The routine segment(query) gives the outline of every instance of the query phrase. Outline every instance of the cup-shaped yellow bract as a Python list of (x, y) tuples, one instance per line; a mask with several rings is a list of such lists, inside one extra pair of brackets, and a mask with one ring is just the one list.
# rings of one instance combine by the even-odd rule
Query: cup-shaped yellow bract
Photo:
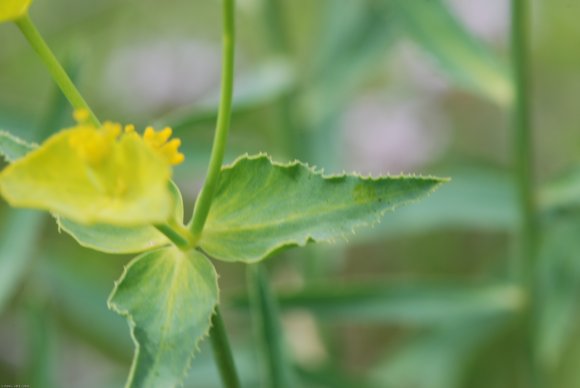
[(48, 139), (43, 145), (7, 167), (0, 174), (0, 193), (12, 206), (43, 209), (83, 224), (99, 223), (124, 226), (163, 223), (169, 219), (174, 205), (169, 187), (171, 176), (171, 163), (162, 154), (134, 132), (121, 134), (121, 125), (108, 123), (99, 128), (84, 124), (60, 132)]
[(15, 20), (23, 16), (27, 13), (29, 7), (32, 0), (0, 0), (0, 22), (3, 22)]

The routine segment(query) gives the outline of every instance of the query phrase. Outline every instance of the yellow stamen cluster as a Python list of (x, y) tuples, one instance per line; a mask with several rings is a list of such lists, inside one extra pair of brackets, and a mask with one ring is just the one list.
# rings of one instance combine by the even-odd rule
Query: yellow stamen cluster
[[(70, 142), (71, 146), (76, 149), (80, 156), (89, 163), (94, 165), (100, 163), (108, 154), (114, 143), (118, 140), (120, 136), (140, 136), (135, 130), (134, 125), (127, 125), (123, 128), (120, 123), (106, 122), (98, 129), (88, 122), (89, 118), (89, 112), (85, 110), (75, 110), (74, 117), (78, 124), (75, 128), (77, 131), (71, 135)], [(153, 149), (172, 165), (177, 165), (184, 161), (184, 155), (177, 150), (181, 144), (181, 140), (176, 138), (170, 140), (172, 132), (171, 128), (167, 127), (157, 133), (152, 127), (147, 127), (142, 137), (145, 143)]]
[(172, 128), (166, 127), (157, 133), (152, 127), (147, 127), (144, 133), (143, 138), (147, 144), (159, 151), (170, 164), (175, 165), (182, 163), (184, 160), (184, 155), (178, 151), (181, 144), (181, 140), (177, 138), (169, 140), (172, 134)]

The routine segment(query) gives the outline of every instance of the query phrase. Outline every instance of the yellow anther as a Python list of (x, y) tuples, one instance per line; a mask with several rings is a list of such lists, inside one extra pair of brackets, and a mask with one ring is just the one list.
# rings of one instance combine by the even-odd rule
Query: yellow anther
[(86, 123), (89, 119), (90, 117), (90, 113), (87, 109), (83, 108), (78, 108), (80, 109), (76, 109), (73, 113), (73, 117), (76, 122), (80, 124)]
[(170, 137), (171, 137), (172, 133), (172, 129), (169, 127), (165, 127), (163, 130), (158, 133), (158, 136), (160, 140), (162, 140), (163, 143), (167, 142)]
[(161, 148), (167, 141), (172, 134), (172, 130), (166, 126), (161, 132), (157, 132), (151, 127), (147, 127), (144, 133), (143, 138), (146, 142), (154, 148)]
[(149, 126), (147, 127), (146, 127), (143, 137), (146, 141), (152, 141), (155, 137), (155, 131), (153, 127)]
[(181, 139), (175, 138), (163, 145), (160, 149), (162, 155), (168, 160), (170, 164), (175, 165), (181, 163), (184, 159), (184, 155), (179, 152), (178, 149), (181, 144)]
[(170, 164), (175, 165), (177, 165), (183, 162), (185, 158), (185, 156), (181, 153), (174, 153), (169, 160)]
[(179, 138), (175, 138), (165, 144), (164, 145), (162, 148), (162, 150), (166, 150), (177, 151), (177, 150), (181, 144), (181, 140)]
[(80, 130), (72, 134), (69, 140), (69, 143), (82, 159), (93, 165), (100, 163), (108, 154), (115, 139), (105, 135), (104, 133), (93, 128), (81, 128)]
[(120, 124), (107, 121), (103, 124), (102, 129), (105, 135), (110, 138), (115, 139), (121, 134), (122, 129)]

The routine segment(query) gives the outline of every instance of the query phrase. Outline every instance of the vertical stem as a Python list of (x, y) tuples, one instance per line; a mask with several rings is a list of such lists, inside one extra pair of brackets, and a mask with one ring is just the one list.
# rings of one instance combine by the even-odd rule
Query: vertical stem
[(173, 221), (170, 221), (164, 224), (157, 224), (153, 226), (162, 233), (176, 246), (182, 250), (187, 250), (192, 249), (192, 244), (191, 244), (189, 231), (183, 226)]
[(194, 237), (194, 241), (198, 241), (201, 235), (220, 176), (230, 124), (233, 92), (234, 66), (235, 36), (235, 17), (234, 0), (224, 0), (223, 15), (222, 61), (221, 88), (221, 95), (215, 134), (206, 180), (195, 204), (191, 226), (191, 230)]
[(519, 254), (517, 265), (517, 273), (520, 281), (528, 296), (529, 304), (526, 312), (522, 318), (523, 353), (527, 359), (527, 382), (524, 386), (541, 387), (545, 385), (537, 362), (536, 349), (534, 338), (536, 310), (534, 279), (536, 269), (538, 226), (536, 216), (536, 208), (533, 183), (533, 153), (532, 126), (530, 116), (530, 107), (529, 32), (529, 0), (511, 0), (511, 43), (514, 81), (515, 85), (515, 97), (513, 113), (514, 136), (513, 140), (514, 164), (516, 176), (520, 215)]
[(84, 109), (88, 111), (91, 122), (96, 126), (100, 126), (100, 123), (61, 65), (36, 28), (28, 15), (26, 15), (15, 21), (15, 22), (31, 46), (35, 50), (47, 67), (53, 78), (60, 88), (63, 93), (75, 109)]
[(255, 326), (255, 335), (259, 342), (261, 360), (263, 368), (263, 378), (264, 386), (268, 387), (285, 388), (293, 387), (292, 380), (292, 372), (287, 358), (283, 334), (280, 325), (278, 307), (269, 285), (267, 275), (262, 265), (258, 264), (248, 266), (248, 283), (251, 295), (250, 301), (253, 321)]
[[(196, 201), (190, 227), (193, 237), (192, 245), (195, 245), (200, 239), (219, 179), (229, 130), (232, 106), (234, 73), (235, 45), (235, 0), (224, 0), (223, 11), (221, 94), (215, 133), (206, 180), (199, 196)], [(224, 386), (228, 388), (238, 388), (240, 385), (225, 328), (219, 309), (216, 306), (216, 311), (212, 319), (212, 325), (210, 336), (215, 359), (219, 369)]]
[(515, 97), (513, 113), (513, 118), (515, 134), (514, 139), (514, 151), (517, 185), (519, 200), (521, 224), (520, 236), (521, 240), (520, 273), (526, 283), (531, 282), (536, 257), (536, 248), (537, 226), (535, 214), (535, 204), (533, 184), (533, 176), (532, 133), (530, 116), (529, 97), (530, 92), (529, 77), (528, 38), (528, 0), (512, 0), (512, 31), (511, 40), (513, 56), (513, 69), (515, 84)]
[(223, 321), (219, 308), (217, 307), (212, 319), (212, 324), (211, 335), (210, 337), (215, 360), (217, 364), (223, 383), (226, 388), (240, 388), (240, 383), (235, 368), (235, 366), (231, 350)]

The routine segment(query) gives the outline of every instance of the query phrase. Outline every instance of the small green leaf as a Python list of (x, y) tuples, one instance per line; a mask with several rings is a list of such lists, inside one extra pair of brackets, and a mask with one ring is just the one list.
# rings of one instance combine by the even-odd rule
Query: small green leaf
[(15, 136), (8, 132), (4, 131), (0, 131), (0, 155), (8, 162), (13, 162), (22, 157), (37, 147), (37, 145), (29, 143)]
[[(57, 222), (60, 228), (69, 234), (81, 245), (88, 248), (113, 254), (139, 253), (166, 245), (170, 243), (167, 237), (152, 226), (143, 226), (125, 227), (102, 224), (90, 225), (85, 225), (74, 222), (70, 220), (57, 217)], [(177, 186), (171, 181), (170, 185), (174, 206), (174, 220), (179, 223), (183, 223), (183, 200), (180, 192)]]
[(418, 44), (435, 58), (439, 64), (456, 82), (465, 87), (481, 94), (501, 104), (509, 104), (513, 98), (513, 83), (507, 67), (500, 63), (496, 56), (465, 28), (461, 23), (448, 9), (442, 0), (395, 0), (393, 4), (403, 28), (414, 40)]
[(218, 301), (217, 275), (213, 266), (204, 256), (196, 251), (182, 252), (175, 248), (163, 248), (137, 257), (128, 265), (109, 298), (109, 307), (127, 318), (136, 348), (127, 387), (174, 387), (180, 385), (188, 370), (201, 339), (208, 334), (211, 316)]
[(256, 262), (285, 247), (297, 245), (302, 246), (311, 241), (330, 241), (347, 236), (360, 227), (373, 225), (379, 222), (382, 215), (398, 206), (418, 199), (432, 191), (445, 180), (431, 177), (396, 177), (366, 178), (354, 175), (325, 176), (304, 164), (297, 162), (283, 165), (274, 163), (265, 154), (252, 157), (244, 156), (222, 170), (222, 174), (200, 243), (201, 248), (219, 260), (232, 261)]
[(0, 175), (0, 190), (3, 196), (12, 206), (43, 209), (84, 224), (101, 223), (129, 226), (166, 222), (171, 213), (171, 194), (167, 186), (171, 175), (170, 165), (138, 136), (123, 136), (120, 141), (111, 140), (105, 132), (80, 126), (72, 129), (62, 131), (48, 139), (43, 145), (5, 168)]

